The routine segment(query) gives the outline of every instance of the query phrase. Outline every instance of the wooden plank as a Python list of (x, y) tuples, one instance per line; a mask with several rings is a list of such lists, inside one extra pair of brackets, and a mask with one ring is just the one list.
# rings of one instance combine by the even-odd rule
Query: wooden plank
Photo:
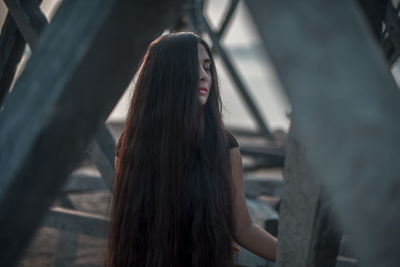
[(288, 267), (312, 267), (322, 266), (326, 267), (335, 266), (340, 243), (340, 235), (335, 231), (336, 229), (330, 217), (329, 206), (322, 199), (321, 186), (307, 160), (308, 154), (304, 147), (295, 139), (294, 134), (290, 131), (287, 147), (287, 159), (285, 166), (284, 192), (281, 199), (280, 212), (278, 252), (277, 265)]
[(360, 266), (357, 260), (353, 258), (349, 258), (338, 256), (337, 262), (335, 267), (356, 267)]
[[(19, 63), (22, 57), (25, 46), (25, 43), (29, 43), (30, 47), (32, 48), (36, 42), (39, 35), (47, 24), (47, 20), (40, 10), (39, 6), (43, 0), (32, 1), (24, 0), (19, 2), (13, 1), (8, 1), (9, 8), (12, 7), (12, 12), (8, 13), (3, 26), (0, 39), (0, 104), (8, 92), (13, 81)], [(10, 13), (11, 13), (18, 18), (19, 25), (16, 24)], [(24, 31), (25, 35), (23, 39), (21, 31), (18, 27), (26, 29)]]
[(261, 195), (276, 196), (281, 196), (283, 189), (283, 183), (282, 179), (273, 178), (269, 178), (267, 179), (263, 178), (245, 177), (244, 182), (245, 196), (249, 198), (255, 198)]
[(62, 208), (54, 207), (49, 210), (42, 223), (42, 226), (80, 234), (90, 235), (91, 236), (101, 238), (105, 238), (108, 224), (108, 220), (102, 216), (97, 215), (79, 211)]
[(354, 249), (352, 248), (351, 239), (345, 234), (343, 234), (339, 250), (339, 256), (347, 258), (356, 258), (356, 256), (354, 253)]
[(252, 130), (241, 128), (229, 128), (229, 131), (233, 133), (236, 136), (253, 137), (262, 137), (263, 135), (259, 132)]
[(58, 200), (59, 206), (63, 207), (63, 208), (75, 210), (76, 208), (75, 206), (69, 198), (67, 194), (64, 194), (60, 196)]
[[(114, 173), (114, 151), (115, 143), (111, 134), (105, 124), (99, 127), (94, 139), (88, 149), (89, 155), (96, 165), (109, 189), (112, 190), (112, 180)], [(13, 9), (14, 18), (18, 18), (19, 28), (24, 29), (26, 33), (25, 36), (26, 41), (32, 48), (35, 44), (40, 34), (48, 23), (43, 14), (40, 10), (37, 3), (30, 1), (17, 2), (14, 0), (8, 0), (8, 7)]]
[(129, 83), (136, 68), (149, 42), (162, 32), (163, 26), (173, 15), (171, 11), (175, 3), (159, 1), (134, 2), (125, 0), (105, 1), (66, 1), (62, 3), (51, 24), (46, 28), (37, 44), (37, 48), (15, 88), (6, 100), (4, 109), (0, 115), (0, 143), (1, 149), (0, 156), (0, 228), (8, 230), (0, 233), (0, 244), (8, 244), (0, 248), (0, 266), (13, 265), (26, 247), (46, 211), (57, 196), (68, 174), (73, 168), (94, 134), (96, 129), (107, 116)]
[(392, 5), (391, 1), (385, 0), (356, 0), (359, 4), (365, 15), (369, 25), (370, 25), (371, 29), (375, 36), (378, 43), (380, 43), (382, 39), (382, 28), (386, 10), (389, 3), (390, 1), (390, 6), (393, 6)]
[(76, 258), (76, 254), (78, 250), (78, 239), (79, 237), (77, 233), (63, 230), (60, 230), (58, 240), (56, 255), (53, 266), (55, 267), (70, 266), (76, 266), (74, 265)]
[(400, 256), (398, 252), (400, 235), (400, 214), (396, 203), (400, 203), (399, 182), (400, 165), (398, 161), (400, 142), (400, 94), (387, 66), (381, 50), (376, 44), (357, 6), (353, 1), (339, 0), (335, 1), (321, 0), (311, 0), (306, 2), (248, 0), (247, 4), (271, 58), (293, 105), (293, 115), (292, 124), (296, 125), (298, 142), (307, 150), (309, 164), (328, 192), (338, 220), (344, 231), (352, 236), (355, 254), (359, 256), (362, 266), (397, 266), (400, 261)]
[(280, 147), (268, 147), (252, 146), (249, 145), (245, 146), (240, 146), (241, 153), (245, 155), (250, 155), (254, 157), (265, 158), (276, 158), (277, 161), (282, 162), (283, 162), (284, 154), (284, 149)]
[(96, 132), (95, 137), (92, 141), (88, 149), (88, 153), (90, 157), (96, 165), (102, 177), (108, 188), (112, 191), (113, 178), (114, 174), (114, 162), (115, 142), (112, 136), (104, 122)]
[(82, 192), (103, 191), (109, 191), (108, 187), (105, 183), (101, 176), (89, 176), (84, 174), (78, 173), (74, 173), (69, 176), (69, 177), (66, 183), (62, 189), (63, 193), (77, 193)]
[[(293, 146), (302, 147), (298, 143), (295, 145), (288, 145), (287, 149), (289, 154), (285, 168), (285, 177), (284, 181), (282, 201), (280, 205), (281, 223), (279, 227), (279, 233), (278, 266), (284, 266), (286, 267), (295, 266), (355, 266), (353, 258), (351, 262), (343, 261), (337, 254), (342, 252), (342, 244), (340, 244), (340, 238), (341, 232), (336, 224), (335, 215), (332, 214), (330, 203), (324, 200), (321, 187), (318, 180), (312, 177), (314, 175), (310, 172), (310, 168), (304, 160), (307, 156), (298, 152), (294, 152)], [(288, 143), (294, 143), (293, 138), (291, 136)], [(336, 261), (337, 257), (342, 260)]]
[(39, 3), (37, 1), (27, 0), (4, 0), (8, 8), (9, 12), (12, 16), (26, 42), (31, 46), (31, 49), (33, 49), (35, 45), (38, 38), (45, 27), (48, 23), (46, 18), (41, 11), (39, 7)]
[(231, 22), (232, 17), (236, 9), (239, 2), (239, 0), (231, 0), (231, 2), (229, 8), (226, 13), (220, 27), (219, 28), (217, 35), (219, 40), (222, 38), (225, 32), (227, 27)]
[(389, 0), (386, 10), (385, 19), (385, 31), (388, 36), (384, 39), (383, 46), (382, 44), (389, 65), (393, 65), (399, 56), (400, 54), (400, 19), (397, 11), (393, 5)]
[(5, 21), (1, 30), (0, 43), (0, 107), (9, 90), (16, 72), (18, 64), (22, 57), (25, 46), (25, 42), (16, 25), (12, 17), (8, 13), (5, 20)]

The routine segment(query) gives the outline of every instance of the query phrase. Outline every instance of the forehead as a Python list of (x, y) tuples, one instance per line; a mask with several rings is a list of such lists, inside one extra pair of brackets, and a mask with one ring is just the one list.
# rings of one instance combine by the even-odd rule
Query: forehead
[(198, 56), (200, 63), (202, 63), (206, 61), (210, 62), (210, 58), (206, 49), (202, 44), (198, 44)]

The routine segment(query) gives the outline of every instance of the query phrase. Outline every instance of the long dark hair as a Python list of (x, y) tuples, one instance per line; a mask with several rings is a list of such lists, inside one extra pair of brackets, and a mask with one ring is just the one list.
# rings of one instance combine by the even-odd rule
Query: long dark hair
[[(215, 65), (209, 47), (203, 40), (193, 33), (182, 32), (168, 34), (158, 38), (151, 43), (142, 61), (140, 73), (135, 88), (125, 128), (120, 139), (119, 164), (116, 169), (106, 261), (106, 266), (233, 266), (233, 255), (231, 242), (232, 230), (232, 209), (230, 171), (226, 133), (221, 117), (221, 104)], [(197, 45), (200, 43), (205, 47), (211, 60), (212, 83), (207, 103), (202, 107), (198, 100), (199, 68)]]

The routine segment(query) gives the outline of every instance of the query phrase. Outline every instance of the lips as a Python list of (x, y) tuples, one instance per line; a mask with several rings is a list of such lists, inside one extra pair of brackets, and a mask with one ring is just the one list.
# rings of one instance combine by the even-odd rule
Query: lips
[(208, 91), (209, 90), (205, 87), (201, 87), (199, 88), (199, 92), (201, 95), (205, 95)]

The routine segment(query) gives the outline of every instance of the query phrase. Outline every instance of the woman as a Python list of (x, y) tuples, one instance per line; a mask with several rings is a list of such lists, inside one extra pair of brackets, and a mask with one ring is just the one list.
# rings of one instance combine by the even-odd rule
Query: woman
[(224, 127), (221, 117), (221, 105), (215, 64), (208, 45), (194, 33), (182, 32), (161, 36), (151, 43), (142, 61), (140, 73), (135, 88), (125, 128), (120, 139), (115, 162), (116, 170), (106, 266), (234, 266), (232, 240), (260, 256), (270, 260), (275, 260), (277, 242), (275, 238), (259, 227), (252, 223), (247, 210), (243, 190), (241, 156), (236, 141)]

